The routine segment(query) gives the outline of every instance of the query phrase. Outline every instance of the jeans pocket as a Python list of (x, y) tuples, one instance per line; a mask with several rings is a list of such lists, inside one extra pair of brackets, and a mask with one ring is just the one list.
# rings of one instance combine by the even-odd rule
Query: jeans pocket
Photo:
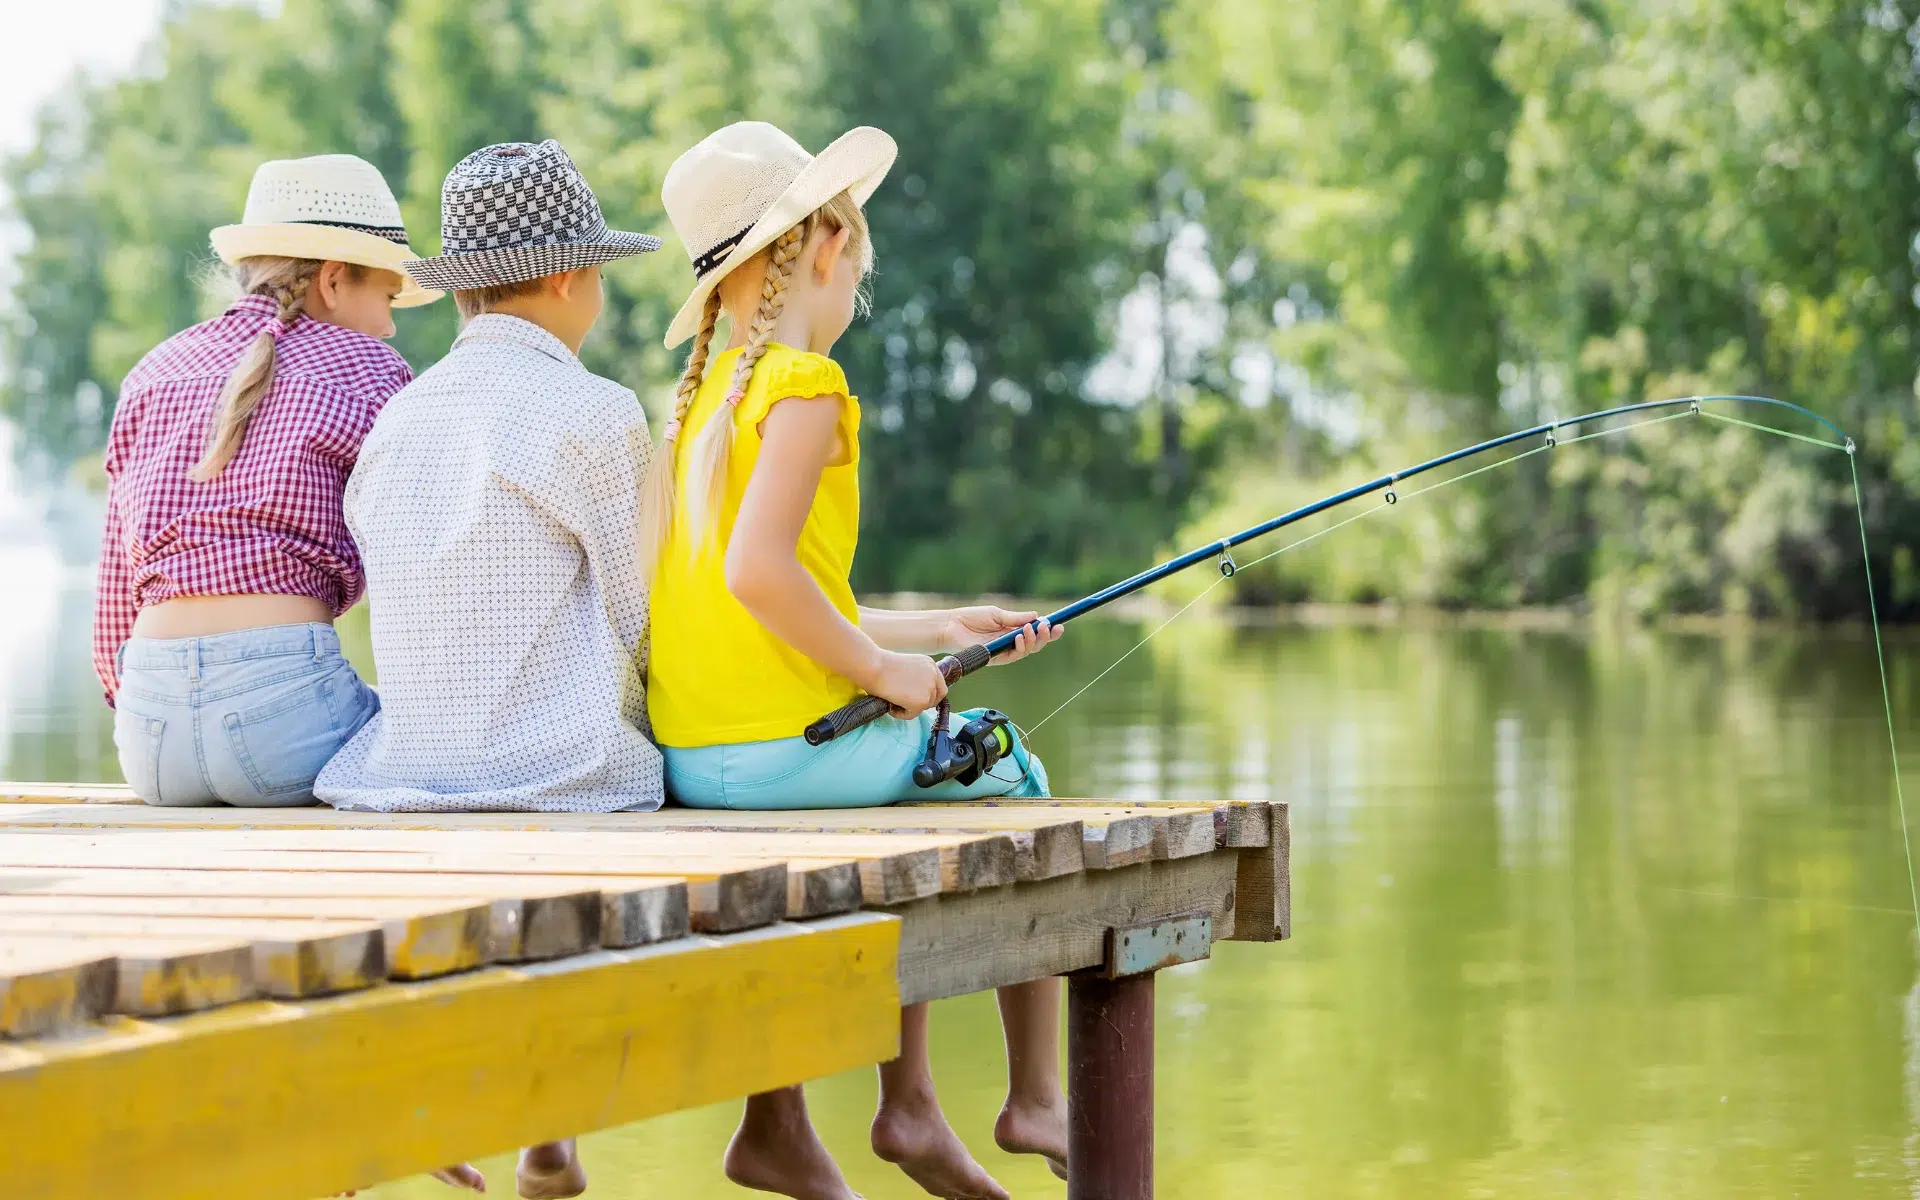
[(264, 796), (282, 796), (310, 791), (319, 771), (345, 741), (336, 722), (338, 679), (321, 673), (288, 685), (283, 695), (260, 705), (227, 713), (222, 721), (231, 751), (250, 782)]
[(120, 708), (115, 713), (113, 734), (124, 779), (139, 799), (151, 803), (159, 801), (160, 746), (166, 723), (162, 718), (137, 715)]

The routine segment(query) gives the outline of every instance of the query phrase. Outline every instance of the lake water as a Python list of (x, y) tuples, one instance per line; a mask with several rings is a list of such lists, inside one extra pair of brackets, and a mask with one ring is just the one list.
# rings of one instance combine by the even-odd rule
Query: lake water
[[(1159, 1196), (1175, 1200), (1239, 1197), (1908, 1197), (1920, 1195), (1920, 1001), (1911, 910), (1871, 645), (1858, 636), (1698, 635), (1620, 631), (1535, 632), (1427, 626), (1251, 627), (1197, 619), (1172, 627), (1035, 735), (1061, 792), (1129, 798), (1273, 798), (1293, 805), (1294, 939), (1276, 946), (1223, 945), (1212, 961), (1164, 973), (1159, 984)], [(0, 726), (7, 778), (114, 779), (109, 722), (88, 669), (86, 592), (69, 572), (69, 586), (0, 594)], [(716, 1165), (738, 1108), (728, 1104), (590, 1136), (583, 1144), (595, 1196), (607, 1200), (738, 1196)], [(986, 1164), (1020, 1197), (1063, 1194), (1041, 1166), (1000, 1155), (988, 1135), (1004, 1082), (997, 1021), (989, 996), (936, 1005), (934, 1055), (946, 1110)], [(1134, 642), (1139, 625), (1089, 620), (1045, 656), (965, 684), (960, 696), (1036, 721)], [(871, 1200), (917, 1193), (864, 1148), (875, 1083), (867, 1070), (811, 1086), (822, 1135)], [(1893, 666), (1899, 729), (1919, 750), (1920, 646), (1895, 646)], [(440, 1185), (414, 1180), (377, 1189), (383, 1200), (449, 1197)], [(8, 578), (46, 577), (47, 564), (0, 562)], [(494, 1194), (511, 1195), (511, 1161), (494, 1159)]]

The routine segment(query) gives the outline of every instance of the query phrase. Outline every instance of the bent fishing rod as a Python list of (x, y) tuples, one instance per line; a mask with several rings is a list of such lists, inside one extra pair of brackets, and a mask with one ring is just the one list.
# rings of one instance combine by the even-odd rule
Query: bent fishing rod
[[(1561, 429), (1636, 413), (1687, 407), (1698, 413), (1704, 404), (1761, 404), (1788, 410), (1816, 421), (1839, 438), (1838, 447), (1852, 455), (1855, 442), (1825, 417), (1796, 404), (1768, 397), (1743, 395), (1718, 395), (1640, 402), (1537, 425), (1496, 437), (1394, 472), (1269, 519), (1234, 534), (1192, 550), (1068, 604), (1045, 617), (1056, 628), (1202, 562), (1218, 559), (1221, 575), (1231, 577), (1237, 569), (1230, 551), (1238, 546), (1370, 494), (1381, 493), (1388, 504), (1397, 503), (1396, 487), (1402, 482), (1456, 462), (1529, 439), (1544, 437), (1546, 447), (1553, 446)], [(892, 706), (883, 698), (863, 695), (808, 725), (803, 734), (808, 744), (818, 747), (887, 714)], [(938, 664), (949, 685), (987, 665), (993, 657), (1013, 647), (1018, 631), (1011, 631), (941, 659)]]

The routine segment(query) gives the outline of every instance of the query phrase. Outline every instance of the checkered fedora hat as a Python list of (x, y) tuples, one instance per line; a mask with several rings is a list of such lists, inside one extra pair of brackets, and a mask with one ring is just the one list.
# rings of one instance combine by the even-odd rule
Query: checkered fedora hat
[(442, 193), (442, 254), (406, 263), (407, 273), (424, 286), (451, 290), (506, 285), (659, 249), (662, 243), (658, 237), (609, 229), (589, 185), (559, 143), (551, 139), (538, 143), (506, 143), (486, 147), (463, 158), (446, 177)]

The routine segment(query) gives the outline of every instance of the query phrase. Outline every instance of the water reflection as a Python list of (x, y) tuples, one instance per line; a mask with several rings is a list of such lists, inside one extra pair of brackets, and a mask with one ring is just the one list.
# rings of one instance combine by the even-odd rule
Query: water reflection
[[(1908, 896), (1870, 644), (1857, 636), (1703, 636), (1603, 630), (1568, 633), (1425, 627), (1250, 627), (1198, 622), (1174, 627), (1038, 732), (1038, 745), (1063, 791), (1124, 797), (1277, 798), (1293, 802), (1296, 940), (1277, 948), (1226, 946), (1212, 962), (1163, 976), (1160, 1003), (1160, 1195), (1181, 1200), (1227, 1196), (1913, 1196), (1920, 1177), (1920, 1006)], [(87, 670), (84, 588), (3, 592), (7, 668), (0, 689), (7, 776), (111, 778), (107, 723)], [(585, 1145), (597, 1196), (614, 1200), (735, 1195), (716, 1169), (736, 1109), (726, 1105), (597, 1135)], [(987, 1133), (1004, 1081), (992, 1002), (976, 996), (936, 1010), (936, 1056), (948, 1110), (984, 1160), (1021, 1196), (1062, 1193), (1044, 1169), (997, 1154)], [(1086, 622), (1050, 654), (967, 685), (964, 694), (1036, 720), (1139, 636), (1127, 622)], [(812, 1090), (822, 1131), (869, 1197), (910, 1196), (911, 1188), (864, 1152), (872, 1077), (857, 1071)], [(1892, 667), (1901, 730), (1919, 747), (1911, 721), (1920, 655), (1901, 644)], [(418, 1180), (379, 1189), (390, 1200), (445, 1196), (438, 1185)], [(25, 558), (0, 564), (9, 580), (47, 572)], [(510, 1187), (511, 1164), (495, 1160), (496, 1188)]]

